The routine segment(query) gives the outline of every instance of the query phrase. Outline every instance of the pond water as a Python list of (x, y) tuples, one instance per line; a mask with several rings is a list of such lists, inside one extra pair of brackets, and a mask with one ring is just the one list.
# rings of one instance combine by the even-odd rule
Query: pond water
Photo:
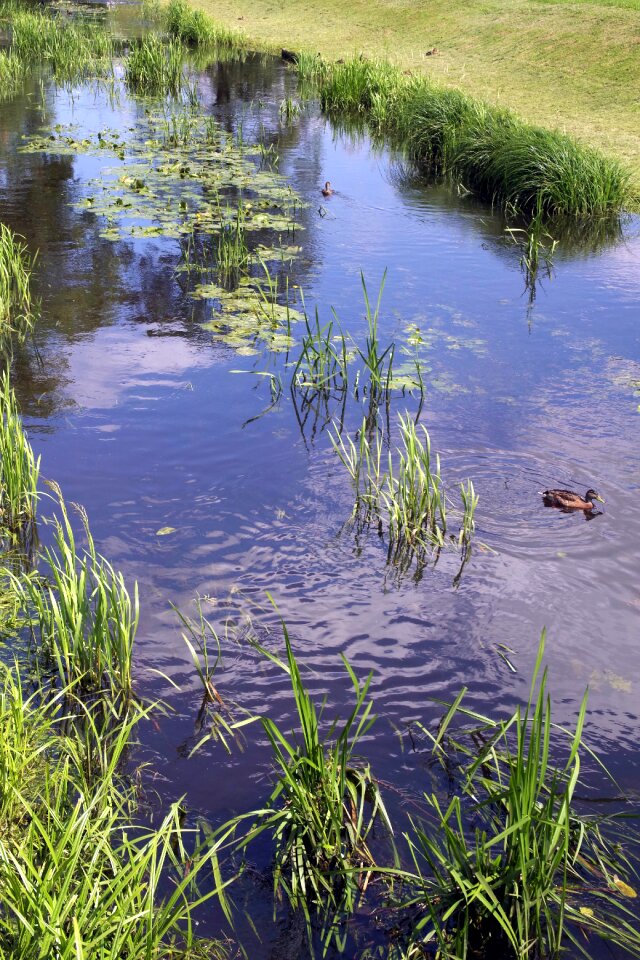
[[(385, 545), (374, 532), (357, 537), (347, 522), (354, 502), (350, 482), (332, 447), (326, 423), (301, 418), (292, 399), (287, 355), (210, 330), (216, 301), (192, 298), (195, 279), (176, 269), (184, 259), (184, 238), (129, 232), (136, 220), (94, 210), (101, 180), (131, 174), (132, 142), (144, 143), (156, 104), (128, 97), (122, 85), (63, 88), (35, 77), (22, 95), (0, 107), (0, 207), (2, 219), (38, 250), (37, 289), (43, 305), (34, 345), (17, 358), (16, 390), (44, 476), (59, 482), (67, 499), (86, 506), (98, 548), (140, 588), (141, 616), (135, 666), (141, 693), (165, 699), (172, 712), (146, 727), (138, 754), (154, 769), (150, 783), (165, 802), (186, 794), (188, 809), (214, 821), (253, 808), (268, 795), (269, 750), (252, 728), (231, 756), (213, 742), (188, 758), (198, 738), (199, 686), (169, 600), (188, 613), (195, 595), (205, 596), (206, 613), (222, 630), (229, 615), (238, 627), (224, 642), (216, 683), (225, 701), (293, 725), (293, 703), (285, 679), (244, 641), (249, 617), (263, 643), (281, 651), (283, 640), (266, 592), (277, 602), (314, 693), (326, 695), (329, 714), (348, 708), (350, 688), (339, 658), (344, 652), (359, 675), (373, 674), (371, 690), (379, 717), (365, 747), (374, 772), (393, 786), (391, 803), (400, 818), (431, 782), (424, 755), (403, 734), (410, 720), (432, 723), (442, 710), (432, 699), (451, 699), (466, 684), (469, 706), (496, 715), (526, 698), (541, 631), (547, 627), (547, 654), (557, 721), (572, 724), (586, 685), (590, 688), (587, 734), (630, 797), (640, 788), (638, 697), (640, 689), (640, 396), (640, 221), (630, 217), (594, 251), (587, 236), (561, 240), (551, 276), (528, 295), (515, 244), (506, 239), (502, 217), (450, 189), (418, 182), (386, 149), (374, 148), (367, 137), (335, 129), (311, 101), (287, 124), (279, 108), (286, 97), (298, 100), (296, 76), (277, 60), (251, 57), (246, 61), (214, 64), (196, 75), (201, 108), (234, 142), (273, 144), (282, 181), (295, 195), (296, 232), (274, 231), (301, 250), (287, 266), (293, 304), (330, 319), (333, 306), (344, 331), (361, 343), (367, 331), (360, 272), (373, 299), (386, 272), (380, 317), (381, 340), (407, 346), (419, 337), (425, 389), (421, 415), (450, 486), (470, 476), (480, 497), (472, 555), (458, 580), (459, 555), (448, 551), (418, 578), (388, 568)], [(544, 508), (538, 491), (551, 486), (600, 490), (607, 504), (593, 520)], [(416, 415), (418, 397), (396, 391), (390, 403), (390, 423), (405, 409)], [(364, 411), (362, 400), (349, 397), (344, 430), (353, 437)], [(97, 146), (97, 133), (116, 131), (127, 157)], [(274, 406), (265, 372), (281, 378), (284, 389)], [(54, 131), (58, 142), (25, 152), (25, 145)], [(59, 146), (65, 136), (92, 141), (80, 151)], [(259, 156), (247, 148), (238, 161), (262, 170)], [(252, 956), (279, 956), (267, 937)], [(329, 178), (336, 194), (325, 200), (319, 188)], [(266, 229), (255, 236), (272, 244), (275, 232)], [(161, 222), (157, 208), (144, 224)]]

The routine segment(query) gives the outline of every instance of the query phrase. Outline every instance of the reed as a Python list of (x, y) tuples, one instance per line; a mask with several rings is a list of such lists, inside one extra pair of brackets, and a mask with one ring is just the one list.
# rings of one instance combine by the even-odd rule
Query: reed
[(223, 27), (208, 16), (203, 11), (193, 9), (186, 0), (171, 0), (166, 10), (166, 21), (167, 29), (170, 35), (185, 44), (196, 46), (216, 46), (230, 49), (241, 50), (245, 48), (248, 42), (241, 32)]
[(183, 66), (184, 49), (180, 41), (172, 40), (165, 44), (159, 36), (152, 34), (133, 45), (125, 64), (125, 81), (130, 90), (136, 93), (156, 96), (167, 95), (178, 96), (185, 82)]
[(58, 79), (68, 81), (90, 75), (105, 75), (111, 71), (115, 45), (107, 30), (95, 23), (85, 24), (64, 22), (61, 18), (18, 5), (9, 7), (7, 12), (11, 28), (11, 53), (26, 64), (46, 63)]
[[(117, 721), (103, 765), (87, 778), (83, 743), (64, 719), (75, 696), (73, 685), (47, 697), (39, 687), (29, 693), (19, 678), (18, 666), (0, 665), (0, 820), (3, 824), (0, 839), (0, 951), (3, 956), (34, 960), (44, 957), (77, 960), (92, 957), (113, 960), (125, 957), (135, 960), (191, 956), (197, 944), (191, 915), (196, 906), (222, 892), (214, 846), (202, 854), (196, 853), (197, 839), (183, 824), (183, 809), (175, 803), (156, 829), (144, 828), (131, 822), (137, 806), (136, 794), (121, 770), (134, 729), (149, 711), (138, 709)], [(196, 882), (206, 874), (211, 875), (205, 894), (198, 893)], [(211, 957), (223, 954), (210, 943)], [(94, 733), (98, 739), (103, 731), (97, 726)]]
[(216, 256), (217, 269), (221, 282), (230, 289), (235, 288), (238, 284), (240, 277), (247, 272), (250, 261), (250, 256), (246, 240), (246, 230), (242, 203), (239, 203), (234, 221), (222, 223), (218, 237)]
[(24, 80), (26, 73), (25, 65), (21, 59), (11, 52), (0, 50), (0, 100), (8, 99), (16, 94), (20, 89)]
[(425, 77), (407, 77), (386, 61), (355, 57), (343, 63), (319, 65), (310, 57), (302, 58), (297, 66), (303, 82), (316, 84), (324, 111), (366, 122), (374, 132), (389, 138), (406, 153), (407, 157), (427, 174), (450, 177), (489, 202), (533, 216), (539, 208), (547, 215), (584, 218), (616, 214), (633, 200), (630, 174), (616, 161), (566, 135), (527, 124), (510, 111), (497, 108), (457, 91), (438, 86)]
[(297, 388), (304, 391), (311, 390), (315, 392), (343, 392), (348, 387), (348, 355), (345, 338), (339, 329), (335, 333), (334, 320), (329, 321), (326, 325), (321, 325), (317, 308), (312, 322), (305, 311), (304, 315), (305, 331), (302, 335), (300, 353), (294, 369), (293, 382)]
[(132, 652), (139, 616), (137, 583), (132, 598), (127, 590), (122, 573), (116, 571), (108, 561), (97, 553), (86, 513), (78, 507), (87, 543), (83, 550), (78, 547), (68, 512), (59, 488), (53, 485), (61, 515), (53, 520), (54, 546), (45, 548), (43, 554), (47, 575), (46, 581), (13, 576), (14, 587), (24, 609), (30, 611), (35, 645), (57, 672), (60, 683), (66, 685), (76, 682), (84, 692), (108, 691), (115, 698), (129, 698), (132, 690)]
[(31, 276), (36, 257), (30, 254), (25, 243), (4, 224), (0, 224), (0, 351), (6, 352), (11, 345), (13, 339), (23, 340), (33, 327), (37, 311), (31, 292)]
[(5, 368), (0, 383), (0, 526), (13, 543), (23, 547), (28, 554), (29, 543), (33, 540), (38, 496), (38, 483), (41, 458), (36, 458), (27, 438), (17, 407), (15, 395), (10, 385), (9, 372)]
[(334, 430), (331, 440), (335, 451), (350, 475), (355, 493), (354, 516), (365, 523), (377, 520), (380, 531), (386, 529), (389, 539), (388, 561), (405, 568), (414, 556), (420, 558), (427, 551), (441, 549), (453, 540), (459, 547), (469, 547), (475, 528), (474, 516), (479, 499), (470, 480), (460, 486), (461, 504), (454, 513), (459, 522), (458, 534), (453, 537), (447, 532), (451, 525), (451, 502), (445, 491), (439, 455), (432, 456), (430, 436), (425, 427), (418, 428), (408, 415), (399, 415), (400, 445), (395, 452), (388, 451), (385, 470), (383, 466), (383, 439), (375, 426), (370, 439), (371, 427), (367, 417), (363, 419), (357, 443)]
[[(629, 956), (640, 957), (640, 934), (636, 926), (637, 914), (625, 899), (635, 892), (618, 874), (629, 875), (629, 867), (619, 842), (621, 817), (585, 815), (576, 809), (586, 708), (586, 695), (582, 702), (573, 735), (553, 723), (546, 668), (542, 669), (544, 633), (540, 643), (528, 703), (501, 722), (462, 708), (464, 690), (450, 706), (435, 737), (429, 734), (435, 755), (456, 783), (455, 795), (443, 806), (434, 793), (426, 797), (432, 818), (428, 826), (415, 824), (407, 836), (414, 867), (400, 878), (414, 889), (402, 902), (403, 909), (415, 910), (409, 957), (423, 956), (423, 949), (434, 950), (444, 960), (497, 956), (519, 960), (524, 956), (557, 957), (569, 947), (585, 957), (599, 956), (597, 943), (601, 938), (623, 949)], [(564, 763), (556, 764), (553, 758), (561, 751), (567, 755)], [(614, 831), (614, 840), (607, 839), (605, 825)]]
[(256, 813), (245, 815), (255, 821), (240, 846), (245, 847), (263, 834), (270, 835), (274, 848), (274, 902), (285, 896), (293, 907), (302, 910), (310, 930), (319, 921), (325, 947), (334, 940), (339, 946), (343, 943), (344, 919), (352, 913), (359, 896), (359, 883), (374, 864), (367, 842), (375, 821), (379, 818), (391, 833), (391, 826), (378, 786), (366, 765), (356, 759), (356, 750), (374, 722), (371, 702), (367, 699), (372, 674), (361, 684), (344, 656), (343, 662), (353, 689), (353, 705), (346, 722), (333, 721), (323, 735), (323, 709), (318, 711), (303, 681), (286, 628), (283, 624), (286, 653), (286, 663), (260, 646), (261, 652), (289, 675), (300, 727), (299, 736), (290, 736), (267, 715), (260, 719), (272, 749), (277, 775), (276, 784), (264, 808)]

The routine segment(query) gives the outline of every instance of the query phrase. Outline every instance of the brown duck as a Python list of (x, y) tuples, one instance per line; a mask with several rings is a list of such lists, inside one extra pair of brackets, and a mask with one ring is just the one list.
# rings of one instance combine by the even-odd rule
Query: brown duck
[(335, 193), (331, 185), (330, 181), (327, 181), (321, 191), (323, 196), (326, 197), (332, 196)]
[(605, 503), (604, 499), (600, 496), (598, 492), (592, 489), (587, 490), (583, 497), (572, 491), (561, 489), (550, 489), (541, 492), (545, 506), (559, 508), (567, 510), (579, 510), (588, 511), (593, 510), (596, 502)]

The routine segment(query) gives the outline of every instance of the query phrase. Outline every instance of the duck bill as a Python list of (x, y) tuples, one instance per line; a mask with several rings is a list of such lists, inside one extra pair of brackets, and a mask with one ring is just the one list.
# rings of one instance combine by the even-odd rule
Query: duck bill
[(605, 502), (604, 498), (601, 497), (601, 496), (597, 496), (593, 499), (599, 502), (604, 504)]

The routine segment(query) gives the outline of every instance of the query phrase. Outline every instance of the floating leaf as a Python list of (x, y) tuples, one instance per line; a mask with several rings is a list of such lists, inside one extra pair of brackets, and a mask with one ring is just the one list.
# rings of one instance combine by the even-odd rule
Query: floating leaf
[(630, 898), (636, 898), (637, 894), (635, 890), (628, 884), (624, 881), (620, 879), (617, 875), (614, 875), (613, 882), (616, 887), (625, 897)]
[(156, 531), (156, 536), (164, 536), (169, 535), (175, 532), (177, 528), (170, 526), (165, 526)]
[(594, 913), (593, 909), (586, 907), (580, 907), (579, 912), (583, 915), (587, 917), (593, 917)]

